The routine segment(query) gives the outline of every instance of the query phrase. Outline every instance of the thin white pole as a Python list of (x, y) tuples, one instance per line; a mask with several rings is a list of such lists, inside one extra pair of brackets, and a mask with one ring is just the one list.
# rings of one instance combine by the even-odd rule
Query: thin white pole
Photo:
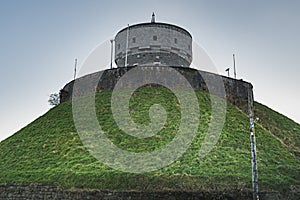
[(234, 76), (236, 80), (236, 72), (235, 59), (235, 54), (233, 54), (233, 58), (234, 70)]
[(76, 77), (77, 65), (77, 57), (75, 60), (74, 73), (74, 81)]
[[(237, 79), (236, 72), (236, 65), (235, 58), (235, 54), (233, 54), (233, 60), (234, 74), (234, 79)], [(235, 94), (238, 95), (238, 86), (236, 81), (235, 84)], [(235, 98), (234, 103), (237, 103), (237, 99), (236, 100)]]
[(258, 175), (257, 164), (256, 145), (255, 136), (253, 111), (253, 94), (249, 86), (248, 91), (248, 106), (250, 122), (250, 138), (251, 150), (252, 168), (252, 177), (253, 195), (253, 200), (259, 200), (258, 183)]
[(128, 49), (129, 43), (128, 45), (129, 41), (128, 42), (129, 38), (129, 23), (128, 25), (127, 32), (126, 47), (125, 63), (125, 67), (127, 67), (128, 63)]
[(111, 60), (110, 67), (112, 70), (113, 60), (113, 44), (114, 40), (112, 39), (110, 40), (111, 44)]

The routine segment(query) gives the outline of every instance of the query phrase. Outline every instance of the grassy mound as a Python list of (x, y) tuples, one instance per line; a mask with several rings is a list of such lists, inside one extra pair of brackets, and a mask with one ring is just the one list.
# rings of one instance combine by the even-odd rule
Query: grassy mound
[[(83, 145), (75, 129), (72, 113), (72, 102), (66, 102), (54, 108), (9, 138), (0, 143), (0, 183), (27, 183), (31, 182), (54, 183), (67, 188), (75, 187), (80, 188), (95, 188), (107, 190), (173, 190), (196, 191), (226, 190), (231, 189), (244, 190), (251, 189), (251, 164), (249, 134), (248, 130), (249, 124), (248, 116), (230, 103), (227, 107), (226, 122), (219, 139), (212, 151), (204, 159), (199, 159), (198, 153), (206, 133), (211, 116), (210, 99), (208, 93), (196, 91), (201, 112), (198, 132), (189, 148), (180, 158), (170, 165), (154, 172), (139, 174), (134, 174), (118, 171), (102, 164), (92, 157)], [(256, 132), (259, 176), (259, 184), (260, 190), (288, 191), (293, 185), (300, 185), (300, 168), (299, 151), (300, 125), (264, 106), (255, 102), (255, 115), (260, 118), (256, 127)], [(143, 88), (136, 91), (130, 101), (130, 113), (135, 123), (146, 124), (150, 123), (149, 110), (151, 105), (159, 103), (166, 109), (168, 118), (162, 132), (150, 138), (139, 139), (126, 134), (119, 129), (112, 116), (110, 105), (111, 92), (101, 92), (96, 95), (96, 111), (99, 122), (109, 139), (116, 145), (125, 150), (136, 152), (152, 151), (161, 148), (172, 140), (176, 134), (180, 118), (180, 106), (176, 98), (167, 88)]]

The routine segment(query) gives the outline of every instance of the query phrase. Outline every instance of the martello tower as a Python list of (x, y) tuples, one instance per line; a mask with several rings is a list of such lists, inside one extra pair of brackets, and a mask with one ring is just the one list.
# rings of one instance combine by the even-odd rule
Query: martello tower
[[(165, 72), (172, 68), (176, 70), (187, 79), (192, 87), (196, 90), (208, 91), (213, 94), (225, 98), (230, 102), (234, 103), (239, 102), (244, 102), (248, 100), (249, 88), (252, 94), (252, 85), (242, 80), (238, 80), (212, 73), (194, 69), (190, 66), (193, 60), (192, 43), (192, 36), (187, 30), (175, 25), (164, 23), (159, 23), (155, 21), (155, 16), (153, 13), (151, 22), (131, 25), (119, 31), (114, 38), (114, 44), (115, 54), (114, 58), (117, 68), (112, 68), (112, 62), (110, 69), (100, 71), (80, 77), (66, 84), (60, 92), (60, 101), (64, 102), (72, 98), (73, 94), (74, 82), (80, 83), (80, 86), (75, 88), (76, 94), (84, 95), (95, 92), (106, 91), (113, 91), (120, 78), (133, 68), (141, 68), (145, 73), (139, 74), (139, 80), (147, 80), (150, 74), (162, 79), (165, 82), (169, 81), (164, 75), (163, 71)], [(226, 93), (221, 95), (218, 84), (209, 90), (206, 83), (208, 79), (211, 84), (223, 82)], [(127, 85), (123, 87), (134, 87), (140, 83), (132, 81)], [(182, 88), (181, 82), (172, 82), (174, 88)]]
[(189, 67), (192, 61), (192, 36), (188, 31), (175, 25), (163, 23), (157, 23), (155, 20), (154, 12), (150, 23), (142, 23), (129, 26), (119, 31), (115, 37), (115, 62), (118, 67), (133, 66), (164, 66), (185, 67)]

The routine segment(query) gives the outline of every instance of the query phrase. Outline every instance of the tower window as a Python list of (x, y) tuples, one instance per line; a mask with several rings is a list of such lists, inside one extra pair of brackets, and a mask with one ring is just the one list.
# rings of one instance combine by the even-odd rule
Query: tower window
[(119, 45), (118, 43), (117, 48), (120, 49), (120, 44)]
[(157, 36), (155, 36), (157, 35), (153, 36), (153, 40), (156, 41), (157, 41)]
[(136, 37), (132, 38), (132, 43), (136, 43), (136, 38), (134, 38)]
[(176, 45), (178, 41), (177, 42), (177, 38), (176, 39), (175, 37), (174, 42)]
[(188, 49), (191, 50), (191, 46), (189, 45), (188, 44)]

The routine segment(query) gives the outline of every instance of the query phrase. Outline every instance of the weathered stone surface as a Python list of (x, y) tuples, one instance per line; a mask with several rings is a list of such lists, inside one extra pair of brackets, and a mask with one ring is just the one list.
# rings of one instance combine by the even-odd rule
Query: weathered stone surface
[[(35, 183), (25, 184), (0, 184), (0, 200), (46, 200), (82, 200), (86, 199), (95, 200), (164, 200), (182, 199), (197, 200), (252, 200), (252, 195), (251, 191), (245, 190), (246, 191), (235, 190), (213, 191), (195, 191), (191, 192), (187, 191), (122, 191), (109, 191), (93, 189), (94, 190), (84, 189), (78, 189), (74, 188), (70, 189), (64, 189), (52, 184)], [(262, 192), (260, 195), (262, 200), (279, 200), (283, 199), (294, 200), (298, 200), (300, 196), (300, 192), (293, 192), (291, 191), (284, 194), (277, 192)]]
[(137, 64), (141, 66), (145, 64), (151, 64), (158, 62), (157, 64), (172, 66), (179, 66), (186, 67), (190, 66), (192, 59), (192, 37), (190, 33), (182, 28), (171, 24), (159, 23), (141, 23), (143, 24), (138, 24), (127, 27), (118, 32), (115, 38), (115, 61), (118, 67), (124, 67), (125, 65), (126, 52), (128, 56), (128, 65), (132, 65)]
[[(208, 91), (213, 94), (227, 99), (230, 102), (242, 108), (246, 107), (240, 105), (248, 101), (248, 96), (249, 90), (252, 96), (252, 89), (253, 87), (251, 83), (242, 80), (238, 80), (230, 78), (216, 74), (189, 68), (176, 67), (172, 67), (185, 77), (189, 82), (192, 87), (196, 90)], [(94, 92), (98, 92), (108, 90), (113, 90), (116, 84), (124, 74), (135, 67), (122, 67), (96, 72), (76, 79), (76, 83), (80, 83), (80, 87), (76, 87), (77, 91), (76, 92), (77, 95), (85, 95)], [(156, 76), (162, 79), (166, 79), (165, 82), (172, 81), (163, 76), (164, 71), (168, 70), (168, 67), (154, 66), (138, 66), (140, 69), (145, 71), (145, 73), (141, 73), (139, 79), (143, 80), (146, 79), (149, 74)], [(74, 81), (72, 81), (67, 84), (64, 87), (60, 92), (61, 103), (66, 101), (72, 98), (73, 91)], [(181, 88), (181, 83), (179, 82), (173, 82), (174, 88)], [(124, 86), (128, 87), (133, 87), (138, 82), (131, 82), (131, 83)], [(225, 89), (225, 95), (219, 91), (222, 89), (220, 82), (224, 84), (223, 86)], [(210, 87), (208, 87), (206, 81), (209, 80)]]

